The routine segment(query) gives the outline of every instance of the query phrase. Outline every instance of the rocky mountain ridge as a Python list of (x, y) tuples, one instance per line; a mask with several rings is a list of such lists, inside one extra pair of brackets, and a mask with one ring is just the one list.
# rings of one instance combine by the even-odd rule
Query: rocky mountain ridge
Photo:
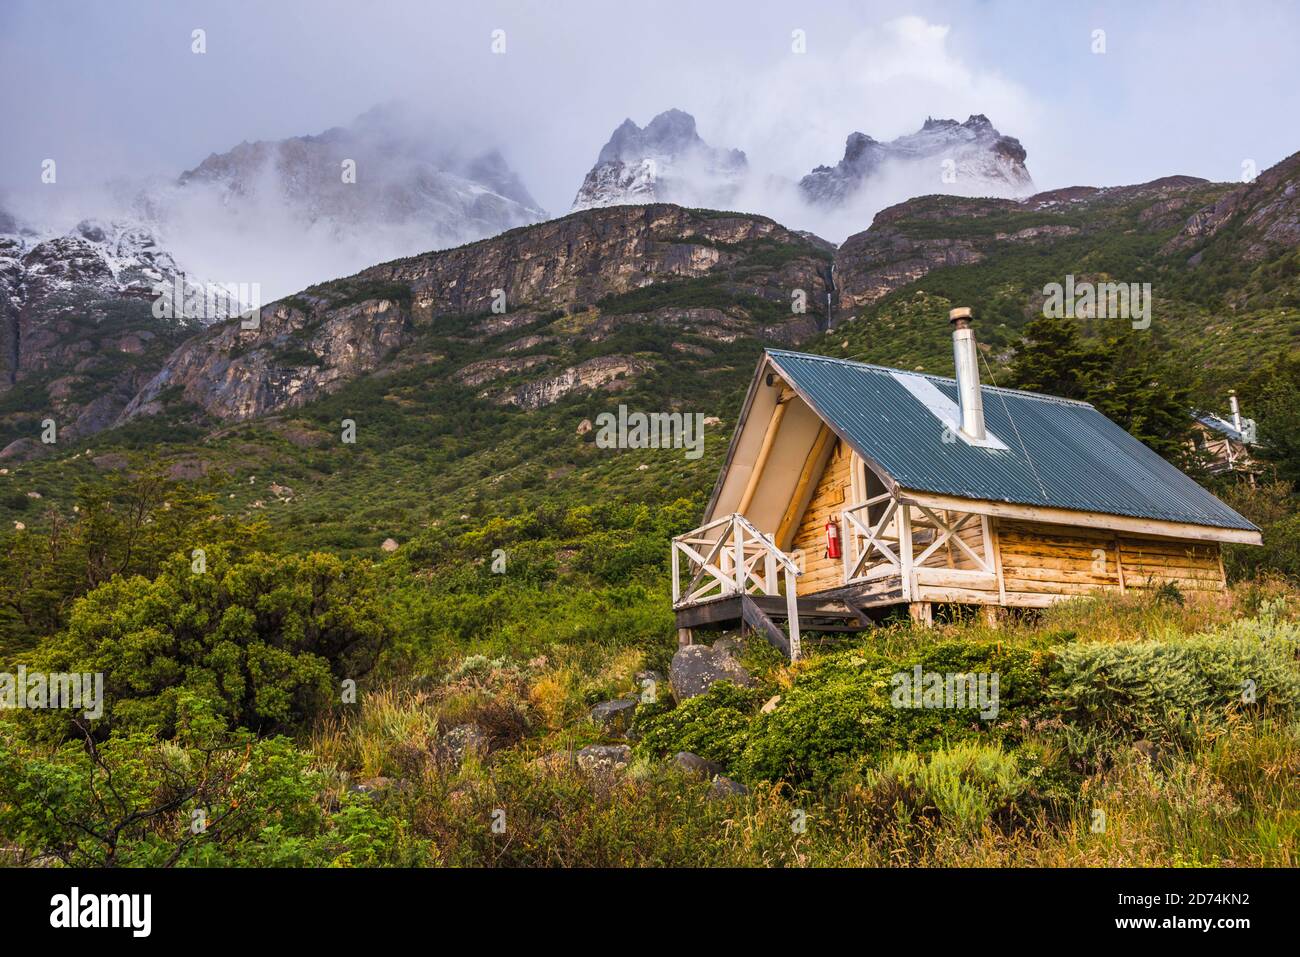
[[(707, 338), (730, 326), (790, 343), (817, 331), (819, 305), (825, 301), (826, 254), (806, 239), (763, 217), (713, 214), (658, 204), (590, 210), (452, 250), (430, 253), (372, 267), (352, 277), (314, 287), (264, 308), (259, 329), (243, 329), (238, 322), (226, 323), (184, 343), (125, 410), (123, 420), (162, 410), (166, 394), (199, 407), (218, 421), (240, 421), (303, 404), (381, 366), (438, 320), (454, 319), (451, 335), (479, 339), (509, 336), (501, 352), (518, 351), (519, 333), (529, 331), (550, 342), (562, 337), (614, 342), (623, 329), (644, 324), (695, 332)], [(536, 408), (574, 390), (606, 387), (613, 379), (645, 371), (644, 361), (617, 355), (553, 368), (550, 385), (542, 377), (521, 389), (485, 393), (502, 403)], [(669, 298), (661, 308), (631, 308), (616, 301), (652, 287), (686, 286), (704, 281), (713, 309), (677, 309)], [(510, 372), (534, 371), (542, 362), (514, 363), (460, 371), (461, 380), (479, 387)], [(790, 289), (806, 289), (807, 310), (791, 309)]]
[(643, 129), (627, 118), (615, 131), (600, 152), (593, 168), (587, 173), (572, 206), (572, 211), (616, 205), (668, 202), (687, 206), (728, 209), (748, 172), (747, 156), (738, 149), (717, 149), (708, 145), (698, 134), (694, 117), (680, 110), (671, 109), (655, 116)]
[(843, 158), (833, 167), (821, 165), (800, 180), (799, 187), (806, 200), (816, 205), (844, 204), (885, 175), (914, 175), (919, 172), (934, 183), (934, 192), (949, 192), (967, 195), (1024, 195), (1032, 190), (1032, 180), (1025, 165), (1026, 152), (1017, 139), (999, 133), (985, 115), (977, 114), (960, 123), (955, 120), (927, 118), (920, 130), (885, 143), (857, 131), (848, 137)]
[[(1080, 249), (1111, 236), (1137, 232), (1169, 245), (1167, 268), (1194, 278), (1200, 260), (1190, 265), (1180, 237), (1196, 235), (1217, 211), (1231, 210), (1233, 234), (1249, 256), (1256, 241), (1285, 252), (1296, 179), (1295, 156), (1251, 184), (1233, 187), (1188, 177), (1169, 177), (1129, 188), (1071, 187), (1016, 200), (927, 196), (892, 207), (838, 249), (760, 216), (716, 213), (662, 204), (592, 209), (449, 250), (382, 263), (342, 280), (319, 284), (263, 308), (260, 329), (224, 322), (186, 341), (147, 378), (115, 421), (126, 422), (187, 404), (217, 422), (243, 421), (303, 406), (371, 374), (428, 366), (430, 375), (458, 382), (492, 404), (533, 409), (584, 391), (615, 390), (658, 369), (666, 357), (644, 352), (645, 336), (660, 337), (677, 361), (708, 368), (714, 352), (736, 342), (800, 344), (939, 270), (973, 266), (1017, 248)], [(451, 343), (473, 355), (455, 366), (442, 364)], [(1212, 267), (1232, 250), (1215, 248), (1204, 257)]]

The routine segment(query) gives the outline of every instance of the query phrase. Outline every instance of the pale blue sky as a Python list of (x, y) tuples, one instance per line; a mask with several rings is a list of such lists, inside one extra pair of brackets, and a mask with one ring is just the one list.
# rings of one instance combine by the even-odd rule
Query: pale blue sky
[[(544, 207), (562, 213), (611, 130), (627, 115), (641, 123), (672, 105), (695, 113), (706, 140), (747, 150), (754, 165), (793, 177), (839, 157), (845, 136), (855, 128), (883, 139), (916, 129), (927, 115), (957, 117), (984, 111), (999, 129), (1022, 140), (1038, 186), (1123, 184), (1180, 172), (1220, 180), (1237, 179), (1245, 159), (1262, 169), (1300, 149), (1300, 4), (1284, 2), (919, 2), (600, 2), (433, 3), (421, 2), (94, 2), (6, 0), (0, 7), (0, 88), (5, 132), (0, 141), (0, 186), (13, 190), (37, 183), (41, 159), (58, 158), (61, 181), (88, 184), (115, 176), (174, 173), (242, 140), (318, 132), (389, 98), (415, 98), (456, 128), (499, 145)], [(189, 50), (192, 28), (206, 29), (208, 52), (200, 57)], [(506, 30), (507, 54), (490, 53), (491, 30)], [(1106, 30), (1106, 54), (1090, 52), (1094, 29)], [(791, 53), (791, 31), (807, 36), (807, 53)]]

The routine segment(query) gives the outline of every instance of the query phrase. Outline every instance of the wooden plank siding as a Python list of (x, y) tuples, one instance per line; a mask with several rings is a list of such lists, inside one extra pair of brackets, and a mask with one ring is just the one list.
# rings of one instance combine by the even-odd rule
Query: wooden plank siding
[[(982, 572), (967, 553), (949, 540), (914, 570), (917, 601), (1041, 607), (1066, 598), (1099, 592), (1118, 593), (1128, 590), (1152, 588), (1169, 581), (1185, 592), (1218, 592), (1225, 588), (1219, 543), (1147, 536), (1090, 527), (998, 518), (989, 520), (994, 574)], [(804, 596), (845, 588), (843, 560), (827, 557), (825, 525), (854, 503), (851, 450), (837, 438), (791, 539), (791, 550), (803, 571), (798, 580), (797, 595)], [(878, 581), (855, 583), (849, 587), (863, 602), (887, 601), (896, 596), (900, 578), (893, 576)], [(915, 555), (919, 555), (937, 534), (917, 508), (912, 508)], [(961, 529), (958, 536), (977, 554), (984, 555), (983, 530), (978, 517)], [(950, 525), (961, 517), (957, 511), (936, 511), (939, 517)]]
[(1106, 530), (1001, 520), (996, 528), (1008, 605), (1043, 605), (1059, 597), (1150, 588), (1171, 581), (1183, 591), (1219, 591), (1226, 587), (1220, 565), (1218, 543), (1122, 535)]
[(851, 480), (851, 452), (842, 441), (837, 440), (817, 483), (814, 492), (794, 534), (792, 548), (803, 556), (800, 565), (802, 572), (798, 580), (797, 593), (801, 596), (840, 586), (843, 582), (843, 560), (827, 557), (825, 525), (829, 519), (839, 522), (839, 513), (849, 504)]

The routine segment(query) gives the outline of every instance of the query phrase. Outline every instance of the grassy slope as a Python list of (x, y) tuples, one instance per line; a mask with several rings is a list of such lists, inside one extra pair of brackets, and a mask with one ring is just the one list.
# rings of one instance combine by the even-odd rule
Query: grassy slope
[[(536, 756), (602, 739), (585, 712), (597, 700), (635, 690), (634, 673), (645, 665), (665, 669), (673, 648), (666, 582), (666, 539), (695, 522), (714, 476), (760, 347), (633, 326), (596, 345), (581, 338), (584, 320), (568, 316), (477, 343), (464, 337), (465, 319), (444, 319), (406, 352), (442, 356), (431, 363), (355, 382), (328, 399), (274, 420), (212, 430), (185, 409), (100, 436), (53, 458), (10, 470), (3, 516), (39, 527), (44, 505), (70, 510), (78, 481), (101, 474), (90, 458), (116, 451), (133, 467), (202, 460), (227, 509), (266, 516), (284, 550), (319, 548), (372, 554), (388, 535), (405, 544), (387, 563), (404, 634), (357, 713), (328, 716), (306, 744), (340, 782), (384, 776), (420, 784), (382, 798), (385, 811), (404, 824), (402, 860), (416, 846), (426, 859), (453, 863), (710, 864), (1293, 864), (1300, 807), (1282, 782), (1300, 769), (1294, 718), (1250, 715), (1171, 737), (1155, 766), (1135, 754), (1131, 743), (1154, 727), (1094, 741), (1085, 729), (1048, 725), (1014, 745), (1015, 774), (1049, 778), (987, 815), (896, 818), (885, 782), (871, 776), (889, 754), (864, 751), (860, 765), (807, 790), (755, 779), (743, 806), (707, 800), (707, 786), (667, 771), (644, 746), (636, 771), (621, 784), (532, 763)], [(1222, 296), (1168, 264), (1150, 264), (1165, 235), (1117, 231), (1043, 248), (1006, 248), (976, 266), (933, 272), (812, 345), (817, 350), (943, 373), (951, 362), (944, 312), (953, 301), (976, 305), (995, 368), (1031, 312), (1033, 291), (1067, 273), (1102, 272), (1157, 284), (1156, 334), (1193, 357), (1197, 368), (1223, 362), (1216, 390), (1246, 369), (1261, 340), (1280, 350), (1296, 346), (1283, 312), (1294, 307), (1285, 277), (1262, 297), (1269, 305), (1232, 314), (1228, 336)], [(1147, 639), (1170, 642), (1260, 613), (1261, 590), (1244, 585), (1228, 600), (1185, 609), (1161, 603), (1070, 606), (993, 637), (974, 624), (950, 625), (936, 637), (901, 627), (863, 639), (809, 644), (810, 662), (790, 669), (759, 647), (747, 655), (764, 693), (788, 694), (858, 648), (864, 659), (886, 653), (898, 664), (941, 638), (974, 649), (995, 640), (1036, 654), (1071, 644)], [(557, 320), (572, 337), (557, 355), (561, 363), (614, 352), (656, 359), (656, 371), (622, 392), (572, 397), (536, 413), (498, 408), (449, 380), (451, 372)], [(642, 409), (677, 408), (721, 417), (697, 462), (679, 452), (599, 450), (575, 428), (621, 402)], [(488, 770), (474, 759), (457, 771), (427, 761), (449, 726), (469, 721), (508, 728)], [(741, 305), (707, 282), (603, 302), (602, 316), (666, 305)], [(483, 826), (497, 806), (506, 806), (524, 838), (504, 849)], [(751, 734), (762, 721), (754, 695), (728, 717), (738, 734)], [(800, 836), (788, 826), (792, 809), (810, 810), (814, 826)], [(497, 546), (509, 555), (509, 573), (494, 577), (485, 565)], [(1098, 803), (1108, 809), (1110, 829), (1096, 836), (1089, 823)], [(358, 421), (357, 445), (337, 441), (342, 418)], [(712, 355), (697, 358), (671, 350), (675, 340), (704, 346)], [(286, 503), (268, 492), (272, 481), (295, 490)], [(45, 499), (15, 507), (30, 489)], [(1295, 607), (1295, 590), (1274, 586)]]

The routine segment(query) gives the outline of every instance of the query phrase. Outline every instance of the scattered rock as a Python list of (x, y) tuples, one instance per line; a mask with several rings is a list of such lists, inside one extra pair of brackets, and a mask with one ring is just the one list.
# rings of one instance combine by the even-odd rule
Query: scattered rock
[(716, 426), (722, 424), (722, 420), (716, 416), (708, 416), (703, 419), (703, 425), (708, 426)]
[(380, 775), (348, 786), (348, 792), (373, 797), (390, 788), (394, 785), (394, 780)]
[(601, 726), (603, 731), (608, 734), (622, 734), (629, 730), (638, 701), (634, 698), (627, 698), (604, 701), (593, 707), (590, 714), (592, 721)]
[(281, 436), (287, 441), (299, 448), (310, 448), (322, 446), (330, 441), (330, 435), (322, 431), (292, 427), (280, 429)]
[(716, 652), (720, 654), (725, 654), (733, 658), (737, 658), (743, 653), (744, 647), (742, 640), (737, 637), (731, 636), (724, 636), (714, 641), (711, 647)]
[(729, 680), (740, 686), (752, 687), (754, 683), (753, 676), (730, 655), (702, 645), (691, 645), (678, 650), (672, 660), (670, 671), (670, 685), (674, 698), (679, 702), (701, 695), (716, 681)]
[(292, 488), (273, 482), (269, 486), (269, 491), (278, 498), (287, 499), (292, 498), (294, 494)]
[(775, 710), (775, 709), (781, 700), (781, 694), (773, 695), (773, 696), (764, 703), (760, 710), (764, 714), (770, 713)]
[(208, 463), (200, 460), (184, 460), (174, 463), (168, 470), (168, 477), (173, 480), (182, 481), (194, 481), (202, 478), (208, 474)]
[(33, 490), (34, 491), (28, 491), (26, 494), (29, 499), (38, 500), (42, 498), (42, 494), (38, 492)]
[(0, 460), (8, 460), (23, 461), (43, 455), (48, 451), (46, 446), (32, 438), (28, 437), (15, 440), (4, 447), (0, 452)]
[(15, 531), (23, 531), (26, 527), (24, 523), (20, 521), (15, 521), (14, 524)]
[(577, 427), (576, 432), (577, 435), (584, 435), (591, 432), (594, 427), (592, 421), (589, 419), (583, 419)]
[(1133, 749), (1150, 763), (1156, 763), (1159, 759), (1159, 749), (1153, 742), (1147, 739), (1141, 739), (1133, 743)]
[(667, 688), (669, 683), (667, 677), (657, 670), (647, 669), (635, 674), (634, 679), (637, 685), (639, 699), (646, 703), (656, 703), (663, 689)]
[(128, 467), (128, 459), (123, 455), (115, 452), (102, 454), (91, 459), (92, 464), (99, 469), (109, 471), (119, 471)]
[(672, 762), (676, 767), (686, 772), (697, 775), (703, 778), (710, 779), (720, 774), (723, 769), (717, 764), (691, 752), (682, 751), (674, 755)]
[(486, 755), (491, 750), (488, 735), (474, 723), (462, 723), (451, 728), (442, 735), (435, 748), (435, 757), (439, 764), (458, 769), (468, 754), (472, 752), (478, 755)]
[(723, 799), (747, 795), (749, 791), (746, 786), (723, 775), (718, 775), (714, 779), (710, 788), (709, 799)]
[(589, 745), (576, 752), (576, 766), (589, 773), (611, 773), (624, 768), (631, 762), (632, 754), (631, 748), (626, 745)]
[(396, 551), (399, 547), (399, 545), (392, 537), (386, 538), (380, 547), (384, 552), (388, 552), (390, 553)]

